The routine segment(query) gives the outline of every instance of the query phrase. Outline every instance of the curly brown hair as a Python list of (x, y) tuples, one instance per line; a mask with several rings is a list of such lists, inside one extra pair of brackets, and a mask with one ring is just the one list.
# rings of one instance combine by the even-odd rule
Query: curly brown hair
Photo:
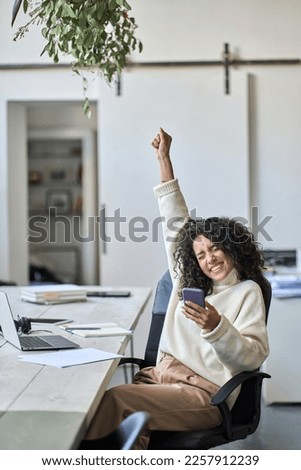
[(263, 283), (263, 275), (264, 263), (258, 243), (255, 240), (253, 235), (247, 227), (237, 220), (224, 217), (213, 217), (205, 219), (189, 219), (180, 230), (177, 237), (176, 249), (174, 253), (174, 259), (179, 271), (180, 281), (179, 296), (182, 300), (182, 289), (185, 287), (192, 287), (201, 288), (205, 291), (205, 295), (211, 294), (213, 289), (213, 281), (205, 275), (200, 268), (198, 261), (193, 250), (193, 242), (197, 236), (202, 235), (206, 237), (216, 246), (232, 259), (235, 268), (238, 274), (239, 280), (253, 280), (261, 287)]

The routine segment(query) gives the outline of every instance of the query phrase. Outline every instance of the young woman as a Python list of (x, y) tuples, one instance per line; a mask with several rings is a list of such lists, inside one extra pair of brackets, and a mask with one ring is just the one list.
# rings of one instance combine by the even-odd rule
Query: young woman
[[(268, 355), (268, 342), (266, 328), (266, 313), (260, 286), (263, 277), (261, 256), (253, 237), (246, 227), (231, 219), (216, 217), (204, 220), (191, 220), (178, 181), (174, 176), (170, 155), (171, 137), (161, 129), (152, 142), (159, 164), (161, 182), (154, 190), (159, 202), (160, 212), (164, 221), (164, 234), (169, 267), (173, 283), (173, 288), (167, 311), (161, 338), (156, 366), (145, 368), (136, 374), (134, 383), (114, 387), (106, 392), (90, 428), (86, 439), (94, 439), (108, 435), (127, 415), (139, 410), (148, 411), (151, 416), (146, 435), (139, 441), (139, 448), (147, 448), (149, 431), (156, 430), (184, 431), (210, 428), (218, 425), (221, 420), (219, 410), (210, 404), (210, 399), (227, 380), (240, 371), (257, 369)], [(182, 287), (199, 287), (205, 290), (206, 300), (204, 309), (193, 302), (183, 303)], [(168, 223), (175, 217), (183, 223), (176, 234), (173, 223)], [(229, 397), (229, 406), (233, 407), (238, 391)]]

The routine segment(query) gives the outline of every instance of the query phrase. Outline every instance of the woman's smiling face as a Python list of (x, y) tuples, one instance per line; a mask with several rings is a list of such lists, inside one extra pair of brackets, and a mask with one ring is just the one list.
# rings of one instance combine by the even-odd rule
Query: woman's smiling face
[(231, 258), (227, 255), (217, 246), (212, 243), (209, 239), (202, 235), (198, 235), (193, 242), (193, 250), (198, 261), (198, 263), (202, 271), (206, 276), (214, 281), (222, 281), (229, 275), (233, 268), (234, 264)]

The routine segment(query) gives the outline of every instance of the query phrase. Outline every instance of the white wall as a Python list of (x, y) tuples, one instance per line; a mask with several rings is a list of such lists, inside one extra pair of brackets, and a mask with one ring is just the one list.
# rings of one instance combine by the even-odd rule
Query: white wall
[[(243, 59), (301, 59), (301, 31), (299, 24), (301, 13), (301, 2), (297, 0), (226, 0), (192, 0), (185, 2), (170, 0), (144, 0), (135, 0), (131, 3), (139, 26), (138, 34), (144, 44), (143, 56), (135, 55), (135, 59), (140, 61), (217, 60), (221, 58), (224, 43), (228, 42), (236, 58)], [(300, 151), (301, 143), (300, 129), (301, 119), (301, 64), (293, 66), (246, 66), (231, 70), (229, 75), (233, 77), (237, 70), (243, 70), (253, 75), (250, 98), (251, 117), (250, 134), (251, 204), (259, 207), (259, 222), (269, 216), (273, 218), (264, 226), (273, 241), (259, 235), (259, 240), (265, 248), (293, 248), (301, 245), (301, 226), (299, 222), (301, 211), (299, 203), (301, 192), (299, 178), (301, 167)], [(216, 93), (221, 93), (223, 83)], [(172, 69), (166, 73), (173, 73)]]
[(229, 42), (233, 49), (245, 58), (274, 58), (295, 56), (300, 58), (300, 30), (299, 26), (301, 6), (299, 0), (190, 0), (186, 2), (178, 0), (132, 0), (133, 12), (139, 27), (137, 33), (144, 44), (143, 56), (135, 54), (135, 59), (148, 61), (155, 60), (179, 60), (184, 58), (191, 60), (215, 60), (220, 58), (223, 42)]

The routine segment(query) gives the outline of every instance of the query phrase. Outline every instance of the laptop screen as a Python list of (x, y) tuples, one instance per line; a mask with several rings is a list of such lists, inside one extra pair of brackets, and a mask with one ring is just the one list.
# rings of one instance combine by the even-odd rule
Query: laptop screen
[(4, 291), (0, 291), (0, 323), (4, 339), (20, 349), (20, 342), (18, 334), (15, 325), (12, 313), (8, 299), (7, 295)]

